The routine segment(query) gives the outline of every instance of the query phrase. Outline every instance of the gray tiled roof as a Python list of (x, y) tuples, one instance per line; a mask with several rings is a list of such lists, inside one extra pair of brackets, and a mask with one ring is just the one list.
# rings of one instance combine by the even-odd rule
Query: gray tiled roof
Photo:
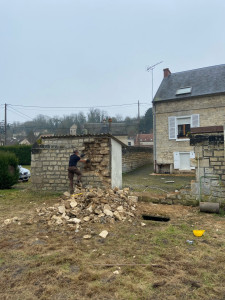
[[(174, 73), (163, 79), (159, 88), (154, 98), (154, 102), (165, 100), (183, 99), (193, 97), (225, 93), (225, 64), (213, 66), (192, 70)], [(192, 87), (192, 90), (190, 94), (176, 95), (177, 90), (185, 87)]]

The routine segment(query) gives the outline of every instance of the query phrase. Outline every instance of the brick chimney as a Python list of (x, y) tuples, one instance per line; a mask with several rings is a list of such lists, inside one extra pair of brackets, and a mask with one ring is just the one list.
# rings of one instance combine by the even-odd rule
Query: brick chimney
[(170, 68), (167, 68), (163, 70), (164, 72), (164, 78), (168, 77), (171, 73), (169, 69)]

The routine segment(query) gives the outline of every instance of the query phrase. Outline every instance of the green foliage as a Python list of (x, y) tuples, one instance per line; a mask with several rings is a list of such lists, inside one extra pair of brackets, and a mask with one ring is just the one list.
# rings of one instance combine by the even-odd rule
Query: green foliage
[(18, 159), (18, 163), (22, 165), (30, 165), (31, 163), (31, 150), (32, 146), (30, 145), (16, 145), (12, 146), (1, 146), (0, 149), (0, 154), (1, 152), (2, 151), (7, 152), (14, 153)]
[(149, 108), (146, 112), (144, 117), (141, 118), (140, 123), (139, 129), (139, 133), (151, 133), (153, 129), (153, 117), (152, 108)]
[(0, 151), (0, 189), (8, 189), (18, 181), (19, 177), (18, 160), (15, 154), (13, 153), (6, 152)]

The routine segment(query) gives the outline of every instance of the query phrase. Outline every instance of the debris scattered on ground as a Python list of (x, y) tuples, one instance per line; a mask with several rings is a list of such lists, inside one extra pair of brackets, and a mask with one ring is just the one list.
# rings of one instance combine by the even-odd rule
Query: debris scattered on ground
[(100, 237), (105, 238), (107, 237), (108, 233), (108, 231), (107, 230), (103, 230), (99, 235)]
[(186, 240), (187, 243), (191, 245), (195, 242), (191, 240)]
[(19, 223), (19, 218), (17, 217), (12, 217), (14, 218), (4, 220), (3, 224), (4, 222), (4, 225), (8, 225), (14, 223), (18, 223), (16, 224), (21, 225), (20, 221)]
[[(106, 189), (88, 187), (77, 189), (75, 194), (71, 195), (67, 192), (65, 192), (59, 202), (52, 206), (48, 207), (45, 205), (36, 209), (36, 215), (31, 217), (25, 221), (26, 226), (37, 222), (37, 217), (40, 218), (50, 226), (59, 225), (66, 225), (72, 228), (77, 232), (83, 227), (87, 227), (89, 223), (100, 223), (105, 224), (107, 223), (112, 224), (119, 221), (123, 222), (126, 220), (130, 222), (135, 217), (138, 199), (138, 197), (131, 194), (129, 188), (119, 189), (120, 188)], [(13, 219), (8, 219), (4, 221), (4, 225), (14, 223)], [(105, 230), (99, 234), (104, 238), (108, 235), (108, 232)], [(91, 238), (91, 236), (87, 235), (82, 237), (85, 239)]]

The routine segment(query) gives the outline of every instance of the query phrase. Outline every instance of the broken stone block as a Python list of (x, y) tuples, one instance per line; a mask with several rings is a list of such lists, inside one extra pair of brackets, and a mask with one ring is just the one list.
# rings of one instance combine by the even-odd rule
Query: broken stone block
[(94, 214), (101, 214), (103, 212), (101, 210), (97, 208), (97, 210), (96, 208), (94, 212), (96, 213)]
[(90, 216), (87, 216), (82, 219), (86, 222), (90, 221)]
[(102, 213), (98, 215), (98, 218), (105, 217), (105, 215), (106, 214)]
[(113, 212), (111, 210), (105, 209), (103, 210), (105, 211), (103, 211), (105, 215), (112, 217), (113, 217)]
[(119, 212), (117, 211), (115, 211), (114, 214), (115, 218), (120, 221), (122, 220), (122, 218)]
[(66, 222), (71, 223), (79, 224), (81, 221), (81, 220), (77, 218), (71, 218)]
[(107, 237), (108, 233), (108, 231), (107, 230), (103, 230), (99, 235), (100, 237), (105, 238)]
[(85, 210), (88, 210), (91, 214), (93, 211), (93, 206), (91, 205)]
[(68, 192), (64, 192), (63, 195), (67, 197), (70, 197), (70, 193)]
[(66, 209), (70, 209), (70, 201), (68, 200), (66, 201), (65, 202), (65, 207)]
[(7, 225), (11, 224), (12, 220), (11, 222), (11, 219), (6, 219), (5, 221), (4, 219), (4, 224)]
[(65, 206), (63, 205), (61, 206), (59, 206), (58, 209), (59, 213), (61, 213), (61, 214), (65, 213)]
[(93, 236), (89, 235), (85, 235), (84, 234), (83, 239), (89, 239)]
[(125, 211), (124, 210), (123, 206), (119, 206), (118, 208), (117, 206), (117, 211), (121, 212)]
[(104, 209), (109, 210), (111, 210), (111, 208), (109, 204), (105, 204), (104, 207)]
[(73, 208), (77, 206), (77, 202), (74, 200), (73, 199), (70, 203), (70, 207)]
[(63, 223), (62, 219), (60, 219), (62, 218), (55, 215), (53, 215), (52, 217), (52, 221), (53, 219), (57, 225), (59, 225)]
[(138, 197), (136, 196), (128, 196), (128, 200), (132, 203), (133, 201), (133, 203), (137, 203), (138, 201)]

